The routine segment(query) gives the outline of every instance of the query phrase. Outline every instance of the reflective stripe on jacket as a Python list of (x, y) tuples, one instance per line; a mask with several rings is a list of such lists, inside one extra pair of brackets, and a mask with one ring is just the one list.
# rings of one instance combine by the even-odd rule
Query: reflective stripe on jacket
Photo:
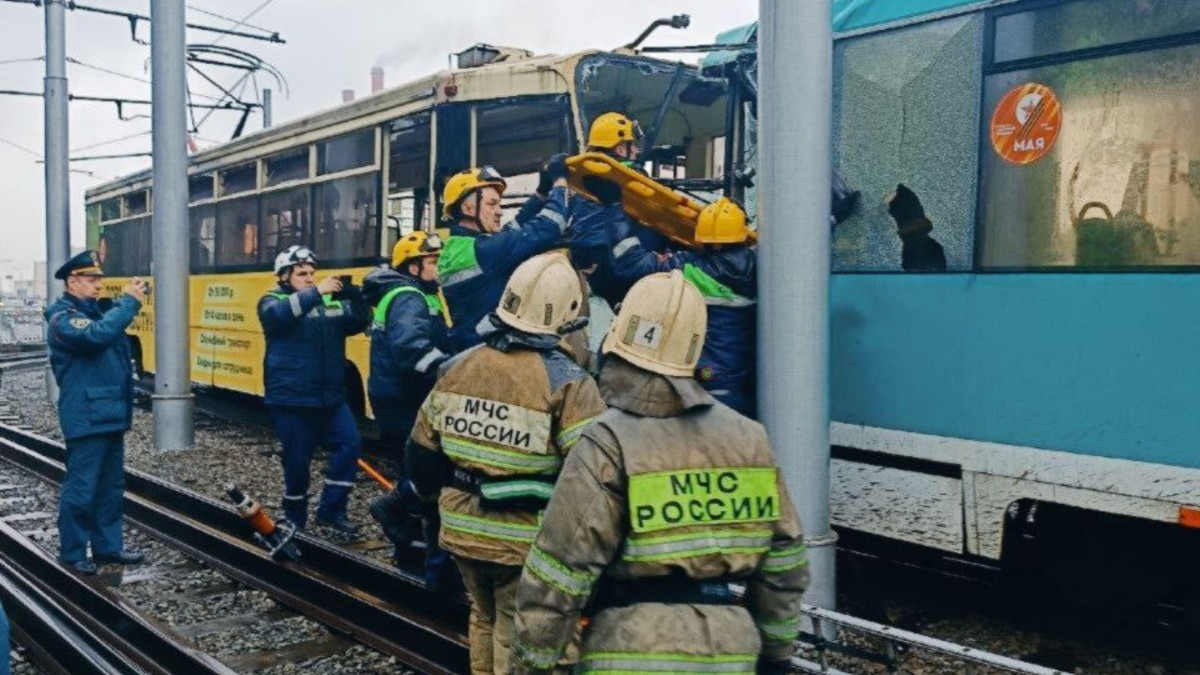
[(459, 356), (446, 368), (421, 409), (405, 456), (410, 477), (418, 493), (428, 498), (438, 494), (442, 521), (441, 545), (454, 555), (506, 565), (521, 565), (537, 532), (538, 513), (528, 510), (489, 510), (482, 506), (478, 495), (444, 486), (446, 461), (485, 477), (504, 478), (523, 476), (553, 478), (561, 468), (562, 460), (587, 427), (605, 408), (595, 382), (550, 340), (542, 350), (506, 341), (505, 336), (492, 336), (488, 343)]
[(266, 351), (264, 359), (265, 404), (304, 407), (333, 407), (345, 403), (345, 341), (348, 336), (361, 332), (370, 318), (361, 297), (339, 301), (320, 295), (315, 286), (296, 293), (289, 288), (278, 287), (262, 297), (258, 305), (258, 314), (266, 339)]
[(428, 393), (436, 378), (437, 366), (449, 357), (447, 329), (441, 300), (437, 294), (425, 293), (418, 285), (417, 280), (390, 269), (383, 269), (369, 273), (364, 281), (364, 293), (374, 306), (371, 328), (370, 369), (368, 392), (374, 406), (377, 400), (404, 402), (401, 407), (415, 411)]
[[(475, 329), (480, 321), (497, 307), (510, 275), (525, 260), (554, 248), (566, 229), (565, 189), (554, 188), (536, 215), (526, 215), (524, 223), (510, 224), (495, 234), (482, 233), (454, 224), (438, 262), (439, 279), (449, 306), (453, 324), (450, 330), (450, 345), (456, 353), (483, 342)], [(525, 214), (533, 210), (522, 208)], [(530, 200), (541, 200), (536, 196)]]

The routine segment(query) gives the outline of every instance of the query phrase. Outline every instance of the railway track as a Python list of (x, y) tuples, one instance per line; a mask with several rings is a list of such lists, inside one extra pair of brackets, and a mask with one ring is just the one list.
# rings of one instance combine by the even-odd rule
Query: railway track
[[(871, 619), (865, 622), (807, 607), (806, 614), (829, 625), (842, 623), (841, 640), (829, 642), (811, 633), (802, 637), (809, 658), (796, 663), (801, 672), (835, 672), (829, 664), (850, 662), (874, 668), (894, 669), (905, 663), (911, 651), (923, 650), (941, 654), (964, 654), (963, 648), (933, 639), (927, 644), (904, 628), (920, 633), (926, 624), (907, 613), (892, 616), (884, 605), (901, 596), (921, 596), (909, 605), (947, 605), (947, 597), (964, 608), (972, 603), (995, 603), (996, 612), (1013, 617), (1018, 630), (1026, 630), (1032, 625), (1047, 626), (1047, 630), (1063, 634), (1062, 625), (1048, 626), (1058, 617), (1077, 626), (1064, 632), (1073, 636), (1087, 632), (1092, 623), (1063, 612), (1042, 617), (1039, 604), (1020, 604), (1030, 593), (1012, 593), (1004, 585), (1001, 569), (960, 560), (948, 565), (925, 560), (893, 560), (857, 548), (872, 549), (848, 537), (842, 543), (843, 578), (851, 582), (843, 585), (844, 595), (851, 596), (847, 606)], [(318, 567), (333, 580), (343, 579), (356, 592), (365, 592), (385, 603), (400, 605), (414, 602), (420, 607), (432, 606), (436, 615), (427, 617), (450, 631), (461, 631), (465, 624), (466, 606), (462, 599), (432, 598), (421, 589), (419, 550), (404, 569), (394, 569), (378, 556), (372, 561), (361, 553), (389, 547), (386, 542), (363, 538), (338, 543), (302, 536), (303, 567)], [(996, 658), (984, 652), (970, 655), (985, 664), (1005, 664), (997, 672), (1048, 673), (1073, 670), (1069, 657), (1017, 651), (1010, 654), (1026, 657), (1050, 667), (1020, 666), (1012, 659)], [(200, 513), (186, 516), (238, 537), (244, 546), (248, 530), (229, 506), (203, 497), (201, 511), (213, 509), (220, 514)], [(246, 414), (253, 407), (202, 395), (196, 405), (207, 414), (197, 416), (198, 425), (219, 426), (229, 410), (238, 412), (231, 417), (254, 426), (256, 415)], [(129, 478), (130, 492), (158, 491), (160, 480), (150, 479), (145, 489), (138, 487), (145, 478)], [(1122, 629), (1122, 639), (1114, 642), (1123, 646), (1138, 642), (1140, 630)], [(849, 633), (865, 634), (865, 639), (844, 639)], [(1133, 652), (1145, 652), (1145, 647), (1130, 647)], [(353, 629), (343, 627), (335, 630), (351, 633)], [(222, 403), (211, 407), (211, 399)], [(268, 569), (282, 566), (273, 562)]]
[[(217, 594), (244, 592), (245, 586), (265, 594), (273, 603), (268, 603), (268, 612), (276, 612), (273, 602), (326, 625), (331, 631), (378, 650), (414, 671), (436, 675), (465, 672), (468, 662), (464, 636), (465, 606), (428, 594), (416, 579), (398, 570), (387, 568), (303, 534), (294, 539), (304, 560), (298, 564), (273, 562), (263, 550), (250, 543), (248, 526), (231, 507), (133, 470), (126, 473), (126, 517), (130, 524), (172, 550), (181, 552), (190, 560), (172, 569), (152, 569), (146, 573), (131, 567), (120, 586), (141, 583), (160, 584), (171, 595), (179, 595), (177, 578), (200, 575), (198, 563), (218, 572), (181, 597), (166, 597), (167, 604), (196, 602), (221, 606)], [(17, 494), (36, 492), (38, 488), (19, 481), (11, 469), (18, 468), (53, 486), (61, 480), (63, 449), (59, 444), (8, 425), (0, 425), (0, 457), (8, 466), (0, 481), (11, 481)], [(45, 539), (53, 528), (53, 509), (44, 508), (54, 497), (35, 499), (16, 498), (12, 504), (33, 503), (33, 509), (5, 516)], [(279, 623), (286, 616), (239, 617), (231, 624), (227, 617), (212, 615), (204, 626), (175, 626), (176, 638), (211, 634), (211, 629)], [(230, 658), (234, 667), (263, 668), (264, 653)], [(345, 650), (345, 641), (328, 640), (330, 649)], [(312, 648), (302, 650), (304, 658), (313, 658)], [(51, 558), (49, 565), (66, 574)]]

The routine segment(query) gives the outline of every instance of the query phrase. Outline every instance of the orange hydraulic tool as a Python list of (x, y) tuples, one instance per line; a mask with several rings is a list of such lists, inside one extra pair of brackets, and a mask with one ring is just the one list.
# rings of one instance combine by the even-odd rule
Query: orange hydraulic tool
[(296, 563), (301, 559), (300, 551), (292, 541), (297, 531), (294, 525), (285, 519), (278, 524), (273, 521), (262, 506), (233, 485), (226, 485), (226, 493), (241, 516), (252, 527), (254, 540), (268, 551), (269, 556), (274, 560), (285, 559)]
[(366, 462), (366, 461), (358, 458), (357, 464), (366, 474), (390, 492), (394, 488), (394, 484)]

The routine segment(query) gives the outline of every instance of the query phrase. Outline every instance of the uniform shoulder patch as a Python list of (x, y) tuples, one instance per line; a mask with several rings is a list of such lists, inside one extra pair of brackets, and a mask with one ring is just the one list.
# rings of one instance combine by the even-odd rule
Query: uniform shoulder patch
[(69, 319), (69, 322), (71, 326), (77, 329), (84, 329), (92, 323), (91, 319), (84, 317), (77, 317)]

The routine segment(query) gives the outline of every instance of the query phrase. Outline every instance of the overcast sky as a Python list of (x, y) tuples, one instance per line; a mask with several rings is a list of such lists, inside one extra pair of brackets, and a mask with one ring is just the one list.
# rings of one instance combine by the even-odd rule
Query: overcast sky
[[(528, 0), (439, 2), (404, 0), (190, 0), (187, 22), (222, 27), (234, 25), (200, 10), (240, 20), (254, 11), (246, 23), (276, 31), (287, 41), (282, 45), (239, 38), (222, 38), (219, 44), (251, 52), (276, 67), (285, 76), (290, 94), (275, 93), (275, 122), (298, 118), (339, 103), (341, 89), (353, 87), (360, 96), (369, 92), (371, 66), (384, 66), (389, 87), (447, 68), (447, 55), (478, 42), (526, 48), (538, 53), (568, 53), (588, 48), (612, 48), (633, 40), (652, 20), (682, 13), (691, 15), (691, 28), (682, 31), (660, 28), (647, 44), (698, 44), (711, 42), (718, 32), (756, 20), (758, 0), (607, 0), (598, 3), (575, 0)], [(37, 163), (43, 149), (43, 112), (41, 98), (0, 96), (0, 177), (4, 207), (0, 222), (0, 267), (7, 273), (28, 269), (45, 255), (43, 165)], [(73, 11), (67, 13), (67, 57), (82, 63), (68, 63), (69, 88), (74, 95), (150, 98), (148, 62), (150, 47), (132, 42), (128, 23), (122, 18)], [(44, 10), (30, 5), (0, 2), (0, 90), (41, 91), (45, 65), (37, 60), (44, 48)], [(72, 102), (69, 141), (73, 156), (141, 152), (151, 149), (149, 107), (126, 108), (126, 115), (145, 114), (145, 118), (121, 122), (112, 104)], [(83, 192), (90, 186), (149, 166), (149, 158), (73, 163), (71, 168), (93, 174), (72, 173), (72, 245), (84, 243)], [(204, 149), (229, 138), (238, 114), (219, 111), (201, 126), (199, 145)], [(148, 14), (147, 0), (91, 0), (90, 5)], [(188, 43), (211, 43), (219, 38), (211, 33), (188, 30)], [(217, 93), (193, 73), (189, 81), (195, 93)], [(214, 70), (213, 74), (226, 85), (232, 84), (237, 75)], [(149, 41), (149, 25), (138, 24), (138, 39)], [(247, 130), (261, 129), (261, 116), (254, 115)], [(273, 80), (259, 76), (259, 86), (276, 88)]]

